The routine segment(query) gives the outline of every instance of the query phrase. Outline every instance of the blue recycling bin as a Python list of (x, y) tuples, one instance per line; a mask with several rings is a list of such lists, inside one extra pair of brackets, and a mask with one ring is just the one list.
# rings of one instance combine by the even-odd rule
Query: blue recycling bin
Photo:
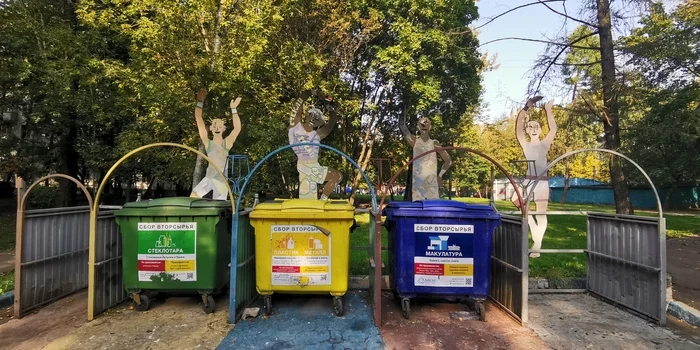
[(425, 296), (437, 296), (470, 297), (476, 301), (476, 310), (481, 320), (485, 320), (485, 311), (483, 303), (489, 292), (491, 250), (493, 233), (501, 220), (500, 214), (493, 208), (487, 205), (478, 205), (448, 200), (426, 200), (413, 202), (390, 202), (383, 210), (389, 235), (389, 270), (391, 287), (395, 295), (400, 298), (404, 318), (410, 318), (410, 298)]

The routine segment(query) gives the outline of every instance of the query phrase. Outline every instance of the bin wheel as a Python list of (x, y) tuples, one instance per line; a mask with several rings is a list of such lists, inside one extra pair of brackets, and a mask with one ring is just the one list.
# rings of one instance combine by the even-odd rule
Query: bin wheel
[(408, 298), (402, 298), (401, 300), (401, 304), (403, 316), (405, 319), (409, 319), (410, 315), (410, 299)]
[(343, 300), (342, 297), (339, 297), (337, 296), (333, 298), (333, 301), (334, 311), (337, 316), (343, 316), (344, 312)]
[(205, 313), (210, 314), (214, 312), (215, 308), (215, 301), (212, 295), (206, 295), (206, 302), (202, 304), (204, 305), (202, 307)]
[(272, 309), (271, 300), (271, 296), (264, 296), (264, 307), (265, 315), (269, 316), (271, 313)]
[(139, 294), (140, 304), (135, 302), (134, 303), (134, 308), (139, 311), (146, 311), (149, 309), (150, 305), (150, 301), (148, 297), (144, 294)]
[(486, 320), (486, 314), (485, 307), (483, 301), (478, 301), (476, 305), (476, 311), (479, 317), (479, 320), (485, 322)]

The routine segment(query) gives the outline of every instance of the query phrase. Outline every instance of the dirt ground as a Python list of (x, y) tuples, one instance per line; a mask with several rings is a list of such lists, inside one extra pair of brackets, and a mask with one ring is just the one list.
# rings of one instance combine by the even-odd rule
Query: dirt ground
[(233, 327), (227, 323), (228, 309), (228, 298), (217, 298), (217, 313), (206, 315), (200, 307), (201, 300), (195, 297), (173, 297), (160, 301), (154, 300), (150, 311), (142, 312), (130, 310), (130, 303), (125, 303), (99, 316), (93, 322), (85, 322), (86, 314), (86, 292), (59, 301), (41, 309), (38, 313), (0, 325), (0, 349), (47, 349), (196, 349), (215, 349)]
[(700, 236), (689, 237), (667, 240), (667, 273), (672, 276), (673, 298), (682, 302), (696, 309), (700, 309)]
[(411, 319), (403, 318), (401, 308), (390, 293), (384, 293), (382, 310), (384, 324), (381, 330), (382, 335), (389, 350), (428, 349), (457, 349), (461, 350), (472, 349), (544, 349), (548, 347), (529, 329), (521, 326), (497, 307), (490, 303), (486, 303), (487, 317), (486, 322), (468, 319), (459, 320), (450, 318), (451, 313), (457, 311), (470, 311), (469, 307), (461, 303), (442, 301), (429, 301), (411, 300)]
[(12, 307), (3, 308), (2, 318), (0, 326), (0, 349), (15, 349), (20, 350), (25, 349), (30, 350), (41, 349), (51, 341), (74, 331), (82, 325), (86, 318), (86, 302), (87, 292), (82, 292), (65, 298), (41, 308), (36, 312), (19, 319), (12, 318)]

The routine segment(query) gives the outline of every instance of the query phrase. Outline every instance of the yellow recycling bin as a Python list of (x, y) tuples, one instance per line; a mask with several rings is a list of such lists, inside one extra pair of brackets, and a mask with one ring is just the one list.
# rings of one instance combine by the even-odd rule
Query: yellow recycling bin
[(265, 312), (268, 316), (271, 312), (271, 295), (275, 292), (294, 294), (321, 294), (330, 293), (333, 297), (334, 314), (341, 316), (344, 311), (342, 298), (348, 288), (349, 236), (354, 227), (354, 207), (344, 200), (318, 200), (296, 199), (278, 200), (258, 204), (250, 214), (250, 221), (255, 230), (256, 268), (256, 287), (259, 294), (263, 295)]

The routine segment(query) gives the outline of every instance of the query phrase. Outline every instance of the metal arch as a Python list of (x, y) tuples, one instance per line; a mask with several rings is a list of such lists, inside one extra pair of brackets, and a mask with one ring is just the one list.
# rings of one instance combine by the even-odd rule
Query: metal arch
[(24, 211), (24, 206), (25, 208), (27, 198), (32, 189), (44, 181), (53, 178), (61, 178), (66, 179), (76, 184), (80, 188), (87, 198), (90, 209), (93, 205), (93, 199), (86, 187), (79, 181), (73, 177), (68, 175), (60, 174), (52, 174), (43, 177), (35, 181), (25, 192), (21, 202), (19, 210)]
[[(658, 217), (660, 221), (663, 217), (663, 211), (658, 193), (653, 183), (648, 175), (638, 164), (628, 157), (616, 151), (605, 149), (592, 148), (588, 149), (582, 149), (568, 152), (558, 157), (550, 163), (548, 165), (537, 177), (533, 183), (533, 189), (536, 187), (542, 176), (546, 176), (547, 171), (562, 160), (576, 154), (586, 152), (598, 152), (607, 153), (619, 156), (631, 163), (640, 171), (651, 186), (656, 198), (658, 211)], [(527, 206), (529, 207), (530, 201), (528, 196)]]
[[(275, 150), (269, 153), (255, 165), (246, 178), (240, 190), (243, 194), (253, 174), (271, 157), (284, 150), (295, 147), (304, 146), (318, 146), (332, 151), (342, 156), (352, 164), (360, 173), (368, 185), (372, 199), (373, 208), (376, 210), (377, 206), (375, 191), (368, 177), (357, 163), (349, 156), (336, 148), (324, 144), (304, 142), (306, 143), (299, 143), (286, 145)], [(236, 208), (239, 207), (242, 196), (239, 196), (236, 202)]]
[[(396, 172), (388, 182), (388, 186), (391, 186), (399, 175), (412, 163), (419, 159), (432, 153), (435, 153), (442, 150), (448, 151), (449, 150), (457, 150), (464, 151), (478, 155), (487, 160), (500, 169), (501, 171), (507, 178), (512, 185), (517, 189), (517, 184), (507, 170), (492, 158), (483, 153), (483, 152), (466, 147), (456, 146), (450, 146), (448, 147), (438, 147), (420, 154), (412, 158), (401, 168)], [(383, 206), (386, 195), (385, 193), (380, 200), (380, 208)], [(517, 191), (515, 191), (521, 204), (522, 200), (521, 194)], [(525, 207), (520, 207), (523, 216), (525, 216)]]
[[(88, 288), (88, 321), (94, 320), (94, 299), (95, 277), (95, 271), (94, 267), (95, 259), (96, 229), (97, 214), (99, 210), (100, 197), (104, 188), (114, 171), (125, 161), (137, 153), (150, 148), (159, 147), (174, 147), (184, 149), (192, 152), (204, 158), (215, 170), (222, 179), (226, 178), (221, 169), (205, 154), (195, 149), (185, 145), (174, 143), (153, 143), (136, 148), (126, 154), (113, 165), (106, 174), (97, 190), (93, 206), (90, 212), (89, 263)], [(233, 206), (234, 198), (231, 188), (227, 181), (223, 181), (227, 188), (228, 192), (231, 197), (232, 209), (235, 214), (235, 207)]]
[[(663, 216), (663, 211), (658, 193), (653, 183), (647, 173), (638, 164), (628, 157), (616, 151), (605, 149), (592, 148), (588, 149), (582, 149), (568, 152), (558, 157), (549, 164), (536, 178), (533, 184), (533, 189), (538, 185), (539, 179), (547, 174), (548, 170), (558, 163), (562, 160), (576, 154), (586, 152), (597, 152), (606, 153), (618, 156), (626, 160), (635, 166), (643, 175), (651, 187), (655, 195), (657, 201), (658, 215), (658, 222), (657, 226), (659, 237), (659, 258), (661, 262), (661, 266), (659, 280), (659, 294), (662, 298), (659, 306), (661, 318), (660, 324), (665, 324), (666, 293), (665, 286), (667, 276), (666, 265), (666, 235), (665, 222)], [(529, 249), (524, 252), (524, 258), (527, 260)], [(529, 208), (530, 202), (529, 195), (526, 207)], [(525, 236), (527, 236), (527, 232), (525, 229)], [(527, 220), (523, 220), (525, 223)]]
[(238, 256), (237, 252), (238, 236), (238, 210), (242, 196), (252, 177), (255, 173), (267, 160), (281, 151), (295, 147), (304, 146), (310, 146), (319, 147), (330, 150), (340, 155), (350, 162), (360, 173), (369, 187), (372, 200), (373, 209), (377, 211), (376, 193), (368, 177), (357, 163), (350, 156), (335, 148), (324, 144), (304, 142), (306, 143), (299, 143), (286, 145), (275, 150), (269, 153), (255, 165), (246, 177), (240, 189), (240, 194), (236, 202), (233, 215), (232, 226), (231, 252), (230, 271), (230, 289), (229, 312), (229, 323), (235, 323), (236, 317), (236, 286), (235, 286), (237, 275)]
[[(527, 290), (529, 271), (529, 262), (527, 258), (528, 250), (528, 224), (526, 218), (529, 206), (521, 206), (520, 209), (522, 216), (521, 236), (522, 258), (522, 278), (521, 282), (523, 287), (521, 296), (522, 308), (521, 320), (522, 324), (527, 323), (528, 319), (528, 288)], [(400, 169), (396, 173), (388, 182), (388, 186), (392, 186), (397, 177), (412, 163), (416, 160), (429, 154), (437, 152), (441, 150), (457, 150), (464, 151), (478, 155), (487, 160), (497, 167), (507, 178), (513, 187), (517, 189), (517, 184), (505, 168), (499, 163), (489, 156), (480, 151), (466, 147), (456, 146), (439, 147), (421, 154), (412, 158)], [(381, 230), (381, 212), (378, 211), (375, 215), (376, 226), (375, 230), (379, 236)], [(517, 195), (519, 202), (522, 203), (522, 197), (520, 191), (514, 191)], [(384, 204), (386, 194), (383, 194), (380, 204), (380, 209)], [(381, 245), (374, 248), (379, 252), (381, 251)]]
[(92, 210), (93, 199), (86, 187), (79, 181), (73, 177), (63, 174), (52, 174), (43, 177), (35, 181), (23, 194), (19, 187), (17, 193), (21, 196), (17, 210), (16, 221), (16, 226), (15, 261), (15, 294), (14, 311), (15, 317), (19, 317), (20, 313), (21, 283), (21, 269), (22, 249), (24, 230), (24, 210), (28, 196), (35, 187), (45, 180), (53, 178), (61, 178), (66, 179), (76, 184), (82, 191), (87, 198), (91, 212)]

